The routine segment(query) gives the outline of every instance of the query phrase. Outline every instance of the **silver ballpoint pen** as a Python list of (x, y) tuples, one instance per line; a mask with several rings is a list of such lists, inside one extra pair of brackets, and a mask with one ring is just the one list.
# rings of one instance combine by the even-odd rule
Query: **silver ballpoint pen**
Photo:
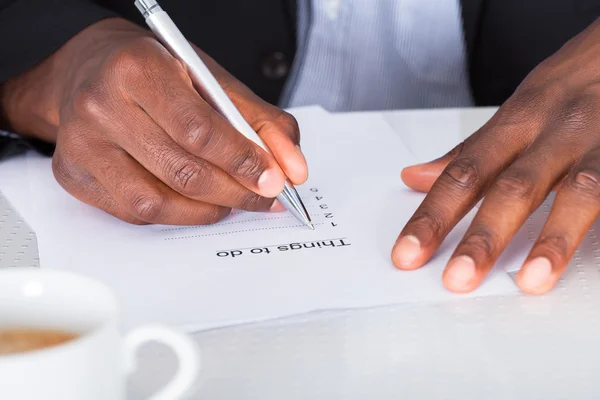
[[(143, 15), (147, 24), (162, 44), (187, 67), (193, 81), (201, 96), (224, 117), (228, 120), (231, 125), (247, 138), (255, 143), (266, 151), (271, 153), (258, 135), (246, 121), (193, 48), (168, 15), (158, 4), (155, 0), (135, 0), (135, 5)], [(301, 199), (296, 190), (289, 180), (287, 180), (283, 190), (277, 198), (283, 205), (290, 212), (301, 222), (312, 229), (314, 228), (309, 215)]]

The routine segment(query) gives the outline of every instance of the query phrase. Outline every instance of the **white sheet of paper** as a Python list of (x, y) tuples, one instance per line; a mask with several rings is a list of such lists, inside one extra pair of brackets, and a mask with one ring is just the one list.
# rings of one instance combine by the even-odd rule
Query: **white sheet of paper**
[[(149, 322), (168, 323), (190, 331), (326, 309), (376, 306), (403, 302), (448, 300), (461, 297), (445, 290), (441, 283), (441, 273), (455, 245), (468, 225), (469, 216), (451, 233), (440, 251), (425, 268), (409, 272), (398, 271), (392, 265), (389, 255), (396, 236), (424, 197), (405, 188), (399, 177), (401, 168), (415, 161), (397, 136), (377, 113), (331, 115), (316, 107), (293, 110), (300, 123), (303, 138), (302, 145), (310, 166), (310, 181), (299, 189), (315, 222), (315, 232), (303, 227), (287, 213), (273, 214), (235, 212), (221, 223), (209, 227), (131, 226), (82, 203), (65, 192), (53, 178), (50, 160), (34, 155), (7, 163), (0, 168), (0, 187), (37, 232), (42, 267), (82, 273), (105, 282), (116, 292), (123, 307), (123, 322), (128, 327)], [(517, 289), (504, 270), (495, 270), (472, 296), (512, 293)], [(6, 173), (27, 176), (26, 180), (8, 179)]]

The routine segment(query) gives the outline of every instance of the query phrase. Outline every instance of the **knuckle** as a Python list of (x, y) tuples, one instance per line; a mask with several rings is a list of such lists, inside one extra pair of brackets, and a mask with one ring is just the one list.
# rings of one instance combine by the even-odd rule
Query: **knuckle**
[(203, 167), (197, 161), (186, 159), (173, 163), (171, 170), (171, 181), (174, 187), (173, 188), (181, 193), (188, 193), (195, 192), (197, 188), (202, 186)]
[(598, 170), (589, 168), (583, 168), (576, 171), (571, 177), (569, 181), (569, 185), (570, 189), (581, 194), (587, 195), (596, 198), (600, 199), (600, 173)]
[(143, 60), (148, 58), (148, 51), (151, 47), (155, 47), (154, 44), (155, 41), (151, 37), (141, 36), (129, 40), (122, 45), (115, 48), (108, 59), (109, 64), (114, 68), (123, 71), (128, 71), (132, 68), (135, 68), (140, 65)]
[(130, 224), (137, 225), (148, 225), (149, 223), (136, 218), (127, 210), (122, 207), (114, 197), (109, 194), (104, 194), (106, 195), (100, 197), (97, 201), (96, 206), (111, 215), (117, 218)]
[(521, 88), (517, 90), (507, 103), (511, 111), (517, 111), (535, 106), (545, 101), (549, 95), (555, 93), (556, 90), (554, 85), (524, 84), (523, 84)]
[(74, 110), (76, 114), (84, 118), (97, 119), (106, 114), (105, 107), (106, 102), (105, 97), (100, 89), (91, 85), (89, 85), (78, 90), (75, 94), (72, 101), (73, 110)]
[(516, 102), (508, 102), (503, 105), (501, 110), (494, 117), (492, 129), (503, 130), (503, 129), (515, 126), (520, 126), (524, 124), (528, 125), (531, 121), (532, 115), (531, 108), (525, 107)]
[(436, 212), (428, 211), (422, 210), (424, 211), (417, 211), (409, 221), (407, 224), (411, 233), (413, 232), (417, 233), (419, 238), (425, 242), (435, 238), (441, 238), (447, 230), (448, 224), (440, 214)]
[(479, 187), (481, 182), (481, 176), (478, 163), (475, 159), (467, 157), (462, 157), (456, 159), (446, 167), (442, 174), (442, 181), (447, 183), (451, 187), (460, 189), (462, 191), (470, 191)]
[(146, 69), (144, 59), (139, 56), (137, 51), (130, 46), (122, 46), (112, 52), (105, 65), (107, 67), (101, 72), (103, 77), (106, 78), (115, 79), (122, 82), (121, 79), (127, 78), (127, 79), (143, 77)]
[(161, 215), (162, 215), (165, 203), (165, 199), (159, 193), (140, 193), (135, 196), (131, 202), (131, 207), (133, 211), (133, 216), (140, 220), (148, 222), (154, 222), (159, 221)]
[(561, 130), (565, 130), (571, 133), (574, 133), (588, 130), (593, 121), (597, 120), (598, 110), (598, 97), (596, 94), (588, 93), (583, 93), (564, 102), (557, 116), (558, 121), (561, 126)]
[(552, 258), (564, 259), (567, 255), (569, 251), (569, 239), (563, 235), (559, 234), (551, 233), (553, 234), (544, 234), (538, 238), (537, 248), (543, 248), (545, 252), (549, 252)]
[(52, 167), (53, 173), (57, 181), (64, 187), (70, 185), (73, 180), (73, 168), (66, 158), (61, 155), (60, 153), (56, 153), (52, 159)]
[(58, 150), (54, 155), (52, 159), (52, 168), (53, 174), (58, 183), (65, 189), (84, 188), (91, 184), (94, 180), (93, 176), (86, 171), (84, 167), (80, 165), (70, 157), (62, 154), (62, 151)]
[(184, 147), (190, 149), (196, 154), (208, 151), (215, 135), (212, 118), (208, 115), (201, 115), (197, 113), (188, 113), (181, 117), (179, 124), (182, 128), (182, 140)]
[(154, 82), (164, 76), (156, 72), (167, 69), (172, 72), (178, 70), (181, 74), (182, 68), (177, 68), (181, 64), (171, 57), (164, 57), (162, 52), (166, 52), (153, 37), (141, 36), (130, 40), (126, 43), (114, 49), (108, 58), (101, 73), (103, 76), (121, 84), (125, 83), (136, 82), (136, 88), (141, 81)]
[(233, 157), (230, 162), (227, 170), (230, 175), (242, 178), (258, 179), (264, 169), (262, 158), (252, 146), (247, 146), (243, 151)]
[(493, 233), (488, 229), (484, 227), (480, 227), (468, 233), (462, 241), (461, 246), (468, 247), (470, 251), (477, 254), (492, 255), (496, 253), (496, 239)]
[(521, 199), (526, 199), (533, 195), (535, 190), (534, 180), (530, 174), (522, 171), (510, 170), (502, 174), (493, 184), (493, 191), (505, 197)]
[(543, 114), (535, 111), (548, 107), (551, 102), (554, 103), (557, 99), (562, 98), (562, 92), (559, 85), (552, 83), (543, 85), (524, 83), (501, 107), (498, 113), (497, 112), (493, 119), (499, 127), (522, 126), (528, 126), (538, 122), (539, 116)]

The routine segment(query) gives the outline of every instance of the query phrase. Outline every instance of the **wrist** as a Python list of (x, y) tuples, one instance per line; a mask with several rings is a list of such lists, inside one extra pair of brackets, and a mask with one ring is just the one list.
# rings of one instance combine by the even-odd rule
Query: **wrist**
[(128, 21), (121, 19), (107, 19), (92, 25), (77, 34), (55, 52), (33, 68), (11, 79), (0, 86), (0, 99), (3, 128), (17, 132), (25, 136), (34, 137), (50, 142), (55, 142), (61, 121), (62, 104), (70, 99), (77, 88), (84, 84), (89, 73), (100, 66), (115, 44), (123, 40), (150, 34), (146, 30)]

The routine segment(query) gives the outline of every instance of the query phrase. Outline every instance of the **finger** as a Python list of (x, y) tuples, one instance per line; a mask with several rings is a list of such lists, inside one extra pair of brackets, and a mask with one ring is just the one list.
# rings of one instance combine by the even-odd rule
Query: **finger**
[[(423, 265), (437, 249), (450, 231), (479, 200), (493, 179), (512, 162), (515, 157), (525, 148), (526, 144), (518, 131), (509, 127), (496, 127), (492, 126), (482, 131), (470, 141), (465, 144), (462, 151), (454, 160), (450, 162), (436, 181), (422, 203), (402, 231), (392, 251), (392, 260), (399, 269), (414, 269)], [(489, 147), (498, 151), (488, 152)]]
[(283, 170), (286, 176), (295, 184), (301, 184), (305, 182), (308, 176), (308, 169), (306, 160), (300, 148), (300, 132), (296, 119), (288, 113), (264, 101), (219, 65), (210, 57), (196, 48), (206, 64), (244, 117), (262, 139)]
[(285, 180), (283, 172), (273, 157), (257, 145), (242, 135), (205, 102), (194, 88), (191, 81), (179, 63), (169, 55), (157, 51), (156, 60), (141, 62), (139, 68), (145, 70), (139, 73), (139, 79), (125, 81), (127, 92), (132, 101), (146, 112), (148, 116), (170, 136), (174, 142), (191, 154), (203, 159), (224, 171), (248, 189), (265, 197), (275, 198), (283, 189)]
[[(136, 218), (121, 206), (104, 188), (88, 171), (80, 171), (83, 173), (78, 174), (81, 180), (76, 179), (70, 169), (59, 155), (55, 153), (52, 164), (55, 177), (61, 186), (74, 197), (80, 201), (105, 212), (119, 219), (132, 224), (140, 225), (147, 223)], [(85, 173), (85, 178), (82, 177)]]
[(111, 194), (107, 191), (96, 181), (95, 181), (92, 186), (87, 186), (85, 191), (73, 191), (72, 195), (79, 200), (91, 206), (107, 213), (118, 219), (131, 224), (140, 225), (147, 225), (148, 223), (137, 218), (126, 210), (122, 205), (117, 202)]
[(421, 192), (428, 192), (450, 162), (456, 158), (461, 152), (464, 146), (464, 142), (460, 144), (447, 153), (443, 156), (435, 160), (425, 163), (411, 166), (404, 168), (401, 174), (401, 177), (404, 183), (411, 189)]
[[(543, 201), (553, 186), (569, 167), (573, 160), (561, 153), (561, 146), (554, 147), (541, 143), (535, 145), (498, 177), (486, 194), (477, 214), (455, 251), (443, 274), (443, 282), (449, 290), (457, 292), (468, 292), (474, 290), (493, 266), (506, 246), (527, 218)], [(546, 157), (557, 160), (554, 164), (545, 162)]]
[(577, 247), (600, 214), (600, 148), (596, 148), (585, 156), (564, 181), (558, 193), (547, 221), (522, 268), (516, 276), (516, 281), (519, 287), (524, 291), (531, 294), (542, 294), (548, 292), (557, 282), (565, 270)]
[(121, 132), (133, 132), (129, 135), (121, 134), (115, 135), (122, 139), (120, 145), (125, 150), (147, 170), (172, 189), (188, 198), (207, 203), (233, 208), (255, 211), (267, 211), (273, 206), (273, 199), (260, 196), (246, 188), (221, 169), (201, 158), (195, 156), (187, 152), (176, 143), (141, 110), (134, 111), (129, 114), (129, 119), (123, 119), (111, 126), (113, 130)]
[(108, 148), (103, 152), (104, 156), (89, 168), (98, 181), (117, 202), (121, 208), (125, 210), (136, 219), (153, 224), (184, 225), (203, 225), (215, 223), (227, 216), (231, 212), (228, 208), (193, 200), (174, 191), (154, 176), (124, 151), (114, 148)]
[[(266, 112), (266, 119), (253, 120), (251, 124), (275, 158), (287, 176), (293, 184), (299, 185), (304, 183), (308, 178), (308, 169), (306, 160), (301, 150), (299, 141), (300, 137), (299, 128), (298, 124), (295, 118), (286, 112), (277, 109)], [(270, 108), (274, 107), (266, 105)]]

